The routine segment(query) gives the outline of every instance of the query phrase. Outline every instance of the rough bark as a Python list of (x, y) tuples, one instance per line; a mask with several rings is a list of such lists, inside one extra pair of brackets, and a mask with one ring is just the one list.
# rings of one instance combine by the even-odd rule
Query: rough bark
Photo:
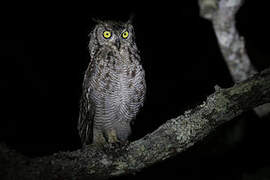
[[(234, 82), (240, 82), (248, 78), (257, 72), (256, 68), (252, 64), (249, 58), (245, 48), (245, 42), (244, 37), (240, 36), (235, 25), (236, 23), (235, 16), (244, 1), (242, 0), (199, 0), (200, 16), (211, 21), (218, 41), (219, 46), (225, 61), (230, 72)], [(253, 109), (260, 118), (270, 113), (270, 103), (268, 103), (257, 107)]]
[(83, 179), (87, 178), (94, 179), (104, 179), (125, 174), (135, 173), (153, 164), (174, 156), (182, 152), (202, 139), (222, 124), (233, 119), (245, 111), (264, 103), (270, 102), (270, 68), (263, 72), (230, 88), (226, 89), (215, 88), (215, 92), (209, 96), (202, 104), (186, 112), (182, 115), (168, 121), (153, 132), (140, 139), (129, 144), (123, 147), (104, 151), (105, 149), (91, 145), (81, 149), (71, 152), (61, 152), (48, 156), (31, 159), (13, 151), (8, 149), (5, 145), (0, 145), (0, 179)]

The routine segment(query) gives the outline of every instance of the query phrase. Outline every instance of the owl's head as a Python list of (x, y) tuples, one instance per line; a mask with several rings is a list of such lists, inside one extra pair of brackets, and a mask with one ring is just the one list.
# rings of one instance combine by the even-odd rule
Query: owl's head
[(89, 48), (90, 50), (90, 54), (93, 55), (94, 51), (95, 51), (97, 46), (109, 46), (110, 48), (114, 48), (118, 50), (129, 47), (135, 44), (134, 41), (134, 30), (131, 21), (124, 22), (108, 21), (103, 21), (97, 20), (97, 24), (91, 33), (89, 34), (90, 38)]

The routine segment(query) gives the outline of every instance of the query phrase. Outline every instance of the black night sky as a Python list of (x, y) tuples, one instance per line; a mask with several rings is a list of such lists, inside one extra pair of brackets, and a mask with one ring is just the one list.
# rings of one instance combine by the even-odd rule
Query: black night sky
[[(80, 148), (80, 142), (76, 127), (83, 75), (89, 61), (89, 55), (87, 47), (89, 39), (88, 34), (94, 26), (93, 18), (111, 19), (126, 21), (131, 13), (135, 15), (134, 22), (137, 44), (140, 51), (144, 68), (146, 72), (147, 94), (145, 105), (134, 124), (132, 140), (138, 139), (151, 132), (167, 120), (174, 117), (199, 104), (210, 94), (214, 92), (214, 85), (218, 84), (221, 88), (231, 87), (233, 83), (217, 45), (216, 38), (210, 22), (199, 17), (199, 9), (196, 0), (186, 1), (165, 2), (159, 1), (151, 3), (105, 1), (93, 4), (90, 2), (83, 4), (68, 2), (61, 4), (49, 3), (13, 4), (1, 7), (0, 22), (0, 142), (4, 142), (11, 148), (25, 155), (33, 157), (51, 154), (60, 151), (71, 151)], [(179, 179), (246, 179), (261, 176), (270, 178), (269, 129), (269, 118), (259, 119), (250, 111), (235, 120), (222, 126), (204, 140), (178, 156), (149, 168), (135, 176), (128, 176), (133, 179), (156, 176), (167, 178), (175, 176)], [(253, 63), (259, 71), (270, 66), (270, 57), (269, 44), (270, 40), (269, 15), (269, 6), (253, 1), (246, 1), (237, 15), (237, 26), (239, 31), (246, 39), (246, 48)]]

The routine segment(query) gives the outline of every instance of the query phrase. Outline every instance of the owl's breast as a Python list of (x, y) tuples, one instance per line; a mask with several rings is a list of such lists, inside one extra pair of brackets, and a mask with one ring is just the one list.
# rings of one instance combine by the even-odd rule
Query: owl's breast
[(93, 70), (89, 79), (89, 92), (91, 101), (93, 102), (96, 108), (96, 118), (105, 120), (109, 122), (113, 119), (121, 119), (130, 120), (134, 118), (139, 110), (143, 103), (145, 92), (145, 85), (144, 72), (139, 62), (139, 56), (131, 53), (125, 49), (119, 51), (115, 51), (111, 49), (101, 49), (96, 55), (94, 62)]
[(91, 81), (92, 97), (95, 101), (97, 107), (103, 110), (103, 113), (111, 115), (109, 116), (114, 116), (116, 111), (120, 115), (126, 119), (130, 119), (134, 118), (139, 109), (143, 102), (144, 97), (145, 89), (144, 73), (141, 66), (129, 65), (121, 65), (123, 66), (119, 66), (116, 69), (112, 68), (105, 67), (102, 69), (98, 69), (95, 74), (91, 77)]
[(130, 68), (126, 67), (122, 67), (124, 68), (116, 68), (115, 70), (113, 69), (110, 70), (110, 73), (108, 73), (108, 79), (105, 79), (105, 83), (107, 84), (106, 89), (106, 90), (108, 96), (112, 96), (115, 100), (117, 104), (121, 104), (126, 102), (131, 98), (134, 87), (132, 86), (134, 83), (134, 78), (131, 77), (131, 75)]

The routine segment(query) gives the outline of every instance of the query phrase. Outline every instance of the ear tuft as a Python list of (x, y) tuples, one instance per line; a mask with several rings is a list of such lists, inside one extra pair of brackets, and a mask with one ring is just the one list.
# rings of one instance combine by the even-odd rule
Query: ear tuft
[(128, 24), (132, 24), (134, 21), (135, 17), (135, 13), (131, 13), (129, 16), (129, 18), (127, 22)]
[(91, 18), (92, 21), (98, 24), (102, 23), (103, 21), (102, 20), (95, 17)]

